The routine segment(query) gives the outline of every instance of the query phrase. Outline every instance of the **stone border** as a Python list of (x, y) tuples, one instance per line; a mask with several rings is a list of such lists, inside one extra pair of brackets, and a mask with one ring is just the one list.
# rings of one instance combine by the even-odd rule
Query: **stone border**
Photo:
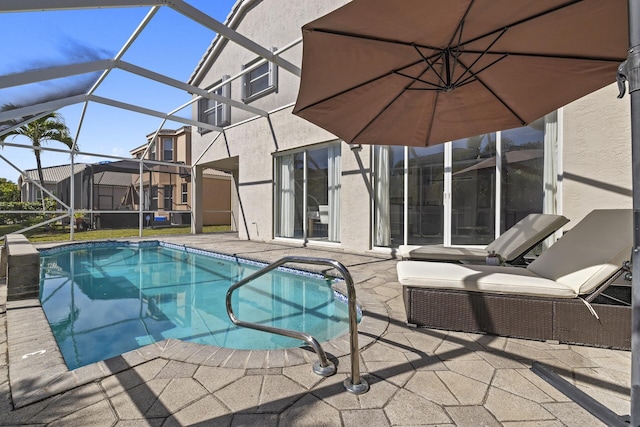
[[(7, 344), (9, 356), (9, 378), (14, 407), (19, 408), (120, 372), (157, 358), (188, 362), (207, 366), (246, 369), (258, 369), (279, 368), (314, 363), (317, 359), (315, 353), (304, 348), (277, 350), (238, 350), (192, 343), (173, 339), (163, 340), (103, 361), (81, 367), (71, 371), (66, 366), (40, 303), (37, 299), (7, 302)], [(389, 319), (385, 306), (360, 288), (357, 292), (357, 301), (363, 313), (361, 321), (358, 326), (358, 347), (363, 350), (377, 340), (388, 327)], [(341, 336), (321, 344), (328, 357), (333, 360), (348, 355), (350, 350), (349, 332)], [(346, 286), (340, 281), (333, 287), (346, 296)]]
[(37, 298), (39, 294), (40, 254), (24, 235), (20, 234), (6, 234), (5, 239), (4, 247), (0, 255), (0, 269), (2, 269), (2, 276), (6, 276), (7, 294), (7, 300), (10, 301)]

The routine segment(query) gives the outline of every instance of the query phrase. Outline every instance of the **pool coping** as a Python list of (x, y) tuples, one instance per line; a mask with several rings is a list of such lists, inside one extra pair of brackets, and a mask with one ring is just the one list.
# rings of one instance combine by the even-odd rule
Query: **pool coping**
[[(139, 348), (109, 359), (72, 370), (67, 368), (38, 298), (18, 301), (7, 301), (6, 307), (7, 321), (7, 341), (9, 364), (9, 381), (14, 407), (19, 408), (89, 383), (94, 382), (158, 358), (215, 367), (249, 369), (276, 369), (312, 363), (318, 359), (312, 349), (300, 348), (277, 350), (239, 350), (193, 343), (174, 339), (168, 339)], [(388, 327), (389, 317), (386, 307), (362, 289), (358, 289), (356, 299), (363, 315), (358, 326), (358, 348), (363, 349), (374, 343)], [(350, 337), (348, 332), (338, 337), (321, 344), (329, 359), (336, 363), (350, 353)], [(342, 281), (333, 285), (334, 289), (346, 296), (346, 285)]]

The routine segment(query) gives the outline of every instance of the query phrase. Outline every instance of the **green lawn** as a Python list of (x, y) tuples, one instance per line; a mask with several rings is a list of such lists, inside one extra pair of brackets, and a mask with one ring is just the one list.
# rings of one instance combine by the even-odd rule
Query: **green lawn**
[[(137, 228), (129, 228), (127, 229), (104, 229), (74, 232), (74, 240), (90, 240), (129, 237), (138, 237), (139, 232)], [(59, 225), (50, 230), (45, 230), (41, 228), (25, 232), (24, 235), (32, 242), (44, 242), (65, 241), (69, 241), (69, 227), (62, 229)], [(143, 228), (143, 237), (182, 234), (189, 234), (191, 230), (189, 225), (177, 226), (157, 228)], [(6, 234), (20, 230), (24, 226), (20, 225), (0, 225), (0, 239)], [(230, 231), (230, 226), (203, 226), (203, 232), (205, 233)]]

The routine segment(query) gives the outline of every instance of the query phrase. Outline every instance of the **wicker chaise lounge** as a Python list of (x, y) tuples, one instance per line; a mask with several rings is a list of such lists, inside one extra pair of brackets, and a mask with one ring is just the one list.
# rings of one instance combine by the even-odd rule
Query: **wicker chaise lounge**
[[(570, 343), (629, 349), (631, 337), (631, 308), (627, 306), (601, 303), (602, 296), (593, 299), (603, 285), (607, 286), (620, 274), (631, 254), (633, 236), (631, 210), (594, 210), (527, 267), (475, 265), (417, 261), (400, 261), (397, 266), (398, 278), (402, 285), (408, 323), (428, 327)], [(617, 288), (626, 294), (630, 293), (630, 286)]]
[(517, 265), (524, 264), (524, 257), (532, 248), (565, 225), (569, 220), (561, 215), (539, 214), (529, 214), (484, 248), (472, 248), (446, 247), (442, 245), (433, 245), (421, 246), (403, 245), (399, 247), (399, 252), (403, 259), (441, 261), (469, 263), (485, 263), (487, 255), (491, 253), (499, 255), (505, 263)]

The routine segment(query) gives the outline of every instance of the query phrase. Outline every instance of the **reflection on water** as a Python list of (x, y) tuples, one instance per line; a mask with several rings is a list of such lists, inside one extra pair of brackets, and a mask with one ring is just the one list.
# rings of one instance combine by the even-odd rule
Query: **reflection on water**
[[(237, 349), (269, 349), (299, 347), (302, 341), (258, 331), (238, 328), (229, 321), (225, 305), (226, 291), (230, 285), (256, 271), (259, 267), (234, 261), (158, 246), (119, 246), (59, 251), (41, 256), (41, 302), (66, 363), (71, 369), (121, 354), (148, 344), (170, 338)], [(336, 298), (328, 280), (319, 277), (275, 271), (236, 291), (232, 302), (235, 313), (242, 320), (307, 332), (323, 342), (348, 331), (347, 305)]]

